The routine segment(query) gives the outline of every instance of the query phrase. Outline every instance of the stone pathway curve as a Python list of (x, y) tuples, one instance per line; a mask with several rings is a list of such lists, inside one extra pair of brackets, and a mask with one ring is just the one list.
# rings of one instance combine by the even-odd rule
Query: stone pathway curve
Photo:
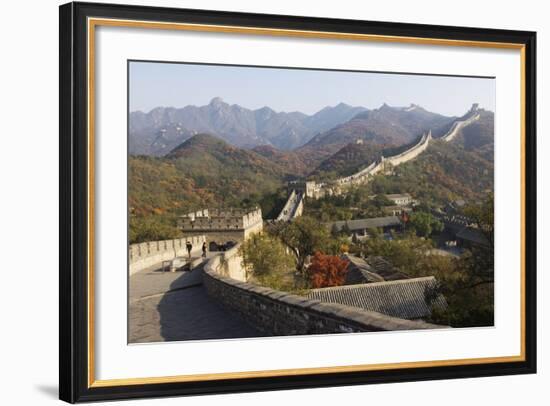
[(168, 341), (239, 338), (264, 336), (264, 335), (246, 322), (241, 316), (230, 311), (209, 297), (202, 283), (203, 271), (203, 264), (192, 271), (171, 273), (158, 271), (153, 267), (132, 275), (129, 282), (129, 323), (128, 327), (129, 343), (144, 343)]

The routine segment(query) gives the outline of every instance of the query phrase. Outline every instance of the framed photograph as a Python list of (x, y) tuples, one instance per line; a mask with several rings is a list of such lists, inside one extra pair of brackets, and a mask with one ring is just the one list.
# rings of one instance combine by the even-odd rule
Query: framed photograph
[(68, 402), (284, 389), (532, 373), (536, 372), (536, 245), (535, 82), (536, 34), (532, 32), (84, 3), (70, 3), (60, 7), (60, 397)]

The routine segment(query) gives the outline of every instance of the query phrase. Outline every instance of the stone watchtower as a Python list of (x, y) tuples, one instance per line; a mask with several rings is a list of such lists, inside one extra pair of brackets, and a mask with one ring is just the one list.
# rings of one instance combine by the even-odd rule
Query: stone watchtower
[(229, 208), (225, 209), (205, 209), (183, 215), (178, 219), (178, 227), (186, 237), (205, 235), (207, 244), (223, 245), (230, 243), (230, 245), (242, 242), (254, 233), (260, 232), (263, 228), (263, 222), (261, 209), (257, 207), (252, 209)]

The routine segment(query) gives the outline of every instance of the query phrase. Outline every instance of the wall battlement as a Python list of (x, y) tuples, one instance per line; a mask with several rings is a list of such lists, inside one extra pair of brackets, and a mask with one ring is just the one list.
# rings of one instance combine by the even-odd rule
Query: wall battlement
[(178, 226), (184, 235), (193, 236), (204, 236), (209, 247), (211, 242), (221, 246), (229, 242), (234, 243), (242, 242), (252, 234), (263, 230), (263, 221), (261, 209), (257, 208), (251, 209), (229, 208), (227, 209), (204, 209), (181, 216), (178, 221)]
[(195, 255), (201, 252), (202, 244), (206, 241), (204, 236), (192, 236), (184, 238), (170, 240), (154, 241), (132, 244), (129, 247), (129, 254), (128, 258), (129, 264), (129, 271), (130, 275), (166, 260), (169, 260), (179, 256), (187, 256), (186, 243), (188, 241), (193, 245), (192, 254)]
[[(367, 183), (370, 177), (384, 170), (389, 166), (396, 166), (414, 159), (426, 149), (432, 139), (431, 130), (421, 136), (418, 143), (405, 151), (396, 155), (387, 157), (382, 157), (379, 161), (371, 163), (369, 166), (349, 176), (340, 178), (333, 182), (321, 182), (309, 181), (305, 183), (305, 197), (317, 199), (329, 195), (337, 195), (342, 193), (342, 187), (345, 187)], [(474, 103), (471, 107), (467, 114), (467, 118), (463, 120), (456, 120), (449, 131), (439, 139), (447, 142), (451, 141), (459, 132), (462, 129), (480, 118), (480, 109), (478, 103)]]
[(338, 179), (333, 183), (323, 182), (317, 183), (313, 181), (306, 182), (305, 189), (307, 197), (316, 199), (328, 195), (338, 195), (342, 193), (342, 188), (348, 187), (354, 185), (366, 184), (370, 178), (376, 174), (384, 170), (390, 165), (394, 167), (401, 164), (409, 161), (415, 158), (423, 152), (428, 146), (432, 138), (431, 130), (424, 134), (417, 143), (405, 151), (393, 156), (385, 157), (382, 156), (380, 160), (372, 163), (365, 168), (349, 176)]
[(427, 133), (423, 134), (418, 143), (413, 146), (407, 150), (399, 154), (385, 158), (384, 157), (384, 162), (388, 163), (394, 166), (407, 162), (415, 158), (420, 154), (428, 147), (429, 143), (432, 139), (431, 130)]
[(221, 255), (214, 257), (205, 264), (203, 281), (209, 295), (223, 305), (239, 313), (251, 324), (259, 330), (270, 335), (295, 335), (400, 330), (430, 329), (442, 327), (420, 321), (411, 321), (384, 315), (379, 313), (333, 303), (327, 303), (259, 286), (245, 282), (246, 274), (242, 269), (242, 263), (237, 246)]
[(284, 206), (279, 214), (276, 219), (276, 221), (289, 221), (297, 217), (302, 215), (304, 202), (303, 196), (303, 192), (298, 192), (293, 188)]
[(472, 108), (469, 113), (475, 113), (465, 120), (457, 121), (454, 122), (450, 130), (443, 136), (441, 138), (443, 141), (448, 142), (453, 140), (459, 132), (461, 130), (465, 127), (469, 125), (480, 118), (480, 114), (477, 113), (478, 109), (477, 105), (473, 104)]
[(178, 221), (178, 226), (184, 233), (188, 232), (207, 231), (216, 231), (227, 230), (231, 231), (238, 230), (244, 230), (253, 227), (262, 222), (262, 213), (260, 208), (249, 210), (237, 208), (229, 208), (227, 209), (204, 209), (181, 216)]

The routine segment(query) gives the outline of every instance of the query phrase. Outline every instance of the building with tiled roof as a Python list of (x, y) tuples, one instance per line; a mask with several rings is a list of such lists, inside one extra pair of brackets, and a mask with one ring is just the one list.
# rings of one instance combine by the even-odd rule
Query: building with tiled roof
[(437, 287), (437, 282), (434, 276), (419, 278), (353, 285), (314, 289), (308, 293), (308, 298), (330, 303), (338, 303), (344, 305), (368, 310), (399, 318), (411, 320), (425, 319), (431, 315), (432, 305), (443, 310), (448, 306), (443, 295), (438, 295), (431, 303), (427, 303), (427, 299)]
[(344, 284), (349, 285), (369, 283), (378, 282), (383, 282), (384, 278), (377, 273), (373, 272), (369, 264), (367, 264), (365, 260), (356, 256), (347, 254), (343, 257), (350, 262), (348, 266)]
[(331, 222), (327, 224), (330, 230), (333, 230), (338, 232), (346, 229), (353, 233), (365, 234), (368, 229), (375, 229), (380, 228), (387, 232), (390, 229), (399, 229), (401, 226), (401, 220), (396, 216), (388, 216), (382, 217), (340, 221)]
[(370, 266), (370, 270), (375, 273), (381, 276), (384, 280), (388, 281), (405, 279), (409, 279), (409, 276), (402, 272), (397, 268), (392, 265), (389, 261), (380, 256), (370, 256), (365, 260)]

